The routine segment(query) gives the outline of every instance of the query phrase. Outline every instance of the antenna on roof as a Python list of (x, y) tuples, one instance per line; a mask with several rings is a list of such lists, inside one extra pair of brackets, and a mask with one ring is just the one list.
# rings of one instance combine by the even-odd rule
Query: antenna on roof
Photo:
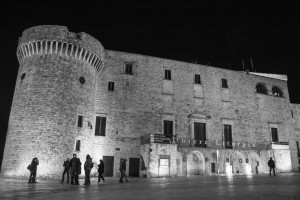
[(242, 60), (243, 72), (244, 70), (244, 61)]
[(252, 69), (253, 72), (254, 70), (253, 63), (251, 58), (250, 58)]

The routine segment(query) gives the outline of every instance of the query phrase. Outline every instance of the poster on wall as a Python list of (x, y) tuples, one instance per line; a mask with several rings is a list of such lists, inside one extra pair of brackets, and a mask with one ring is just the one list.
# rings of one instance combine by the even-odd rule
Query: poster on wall
[(169, 159), (160, 159), (160, 166), (169, 166)]

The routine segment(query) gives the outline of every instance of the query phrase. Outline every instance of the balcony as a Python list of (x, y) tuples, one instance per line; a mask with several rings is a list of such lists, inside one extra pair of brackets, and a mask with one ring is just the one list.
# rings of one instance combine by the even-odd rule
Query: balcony
[(226, 149), (247, 150), (268, 150), (272, 149), (273, 145), (272, 143), (266, 142), (255, 142), (237, 141), (227, 142), (220, 140), (207, 140), (203, 141), (199, 140), (195, 140), (190, 138), (176, 137), (178, 136), (168, 137), (164, 136), (166, 135), (158, 134), (150, 134), (141, 137), (141, 145), (146, 144), (152, 143), (171, 144), (177, 144), (178, 147), (192, 147), (201, 148), (222, 149)]
[(275, 150), (289, 150), (289, 143), (287, 142), (271, 142), (271, 148)]

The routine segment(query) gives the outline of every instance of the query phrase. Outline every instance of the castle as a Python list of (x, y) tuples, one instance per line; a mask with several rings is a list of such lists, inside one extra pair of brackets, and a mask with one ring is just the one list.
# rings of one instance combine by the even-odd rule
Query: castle
[[(26, 168), (34, 156), (39, 158), (40, 163), (36, 176), (45, 177), (60, 177), (63, 170), (62, 162), (76, 152), (83, 164), (87, 154), (91, 155), (95, 164), (99, 164), (99, 160), (103, 159), (106, 165), (105, 176), (119, 176), (120, 158), (127, 158), (127, 171), (130, 176), (143, 177), (182, 176), (222, 174), (247, 174), (268, 172), (267, 162), (271, 156), (276, 161), (277, 172), (287, 172), (298, 171), (300, 155), (299, 149), (300, 133), (300, 105), (290, 103), (286, 75), (267, 74), (230, 70), (197, 64), (128, 53), (106, 50), (97, 39), (85, 33), (71, 33), (66, 27), (49, 25), (29, 28), (23, 32), (17, 47), (17, 57), (20, 64), (12, 104), (2, 166), (2, 175), (8, 177), (27, 177), (29, 173)], [(93, 168), (91, 173), (96, 173), (97, 169)]]

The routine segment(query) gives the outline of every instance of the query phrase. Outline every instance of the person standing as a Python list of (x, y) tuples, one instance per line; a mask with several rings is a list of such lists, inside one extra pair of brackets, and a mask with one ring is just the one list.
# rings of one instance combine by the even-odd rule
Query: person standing
[(273, 159), (272, 158), (271, 156), (269, 162), (268, 160), (268, 165), (270, 169), (269, 172), (270, 177), (271, 176), (271, 172), (273, 169), (273, 175), (276, 176), (275, 171), (275, 163)]
[(65, 183), (69, 183), (69, 174), (70, 164), (70, 160), (68, 157), (66, 161), (65, 160), (63, 165), (64, 169), (61, 182), (62, 184), (64, 181), (64, 177), (67, 172), (67, 182)]
[(93, 165), (92, 160), (89, 154), (88, 156), (87, 154), (85, 164), (84, 163), (85, 176), (85, 181), (84, 185), (90, 185), (90, 174), (92, 166)]
[(126, 174), (126, 161), (128, 160), (124, 159), (121, 159), (120, 168), (119, 169), (121, 173), (120, 179), (119, 182), (122, 183), (123, 183), (123, 179), (124, 177), (127, 183), (128, 181)]
[(78, 159), (76, 154), (73, 154), (73, 158), (70, 160), (71, 174), (71, 184), (74, 185), (79, 185), (78, 178), (79, 174), (81, 174), (81, 162), (79, 158)]
[(98, 166), (98, 174), (99, 172), (98, 177), (98, 183), (102, 182), (101, 181), (102, 178), (103, 182), (105, 182), (105, 180), (103, 176), (104, 172), (104, 162), (101, 158), (100, 160), (100, 164)]
[(36, 181), (37, 165), (39, 165), (39, 161), (36, 157), (34, 158), (33, 159), (31, 163), (30, 174), (30, 175), (28, 183), (37, 183)]

